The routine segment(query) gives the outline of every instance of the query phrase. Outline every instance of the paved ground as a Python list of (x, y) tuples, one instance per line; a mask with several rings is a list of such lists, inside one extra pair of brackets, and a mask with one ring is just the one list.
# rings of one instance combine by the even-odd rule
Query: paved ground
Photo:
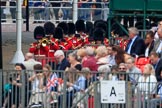
[[(7, 70), (9, 69), (13, 69), (13, 65), (10, 64), (11, 61), (16, 51), (16, 24), (2, 24), (2, 45), (3, 61), (3, 69)], [(42, 24), (30, 24), (30, 28), (29, 30), (31, 31), (27, 32), (24, 30), (26, 30), (25, 25), (26, 24), (23, 24), (22, 33), (22, 51), (25, 55), (26, 51), (27, 53), (30, 46), (30, 44), (34, 41), (35, 41), (33, 37), (33, 31), (35, 27), (35, 26), (40, 25), (44, 25)]]

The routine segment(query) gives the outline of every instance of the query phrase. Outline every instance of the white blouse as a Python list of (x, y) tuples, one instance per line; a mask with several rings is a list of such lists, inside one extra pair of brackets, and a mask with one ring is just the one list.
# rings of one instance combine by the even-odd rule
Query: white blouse
[(144, 76), (140, 76), (138, 82), (138, 87), (141, 92), (146, 94), (150, 93), (151, 94), (155, 94), (156, 90), (155, 90), (157, 82), (156, 77), (153, 75), (151, 75), (147, 77), (145, 81), (145, 77)]

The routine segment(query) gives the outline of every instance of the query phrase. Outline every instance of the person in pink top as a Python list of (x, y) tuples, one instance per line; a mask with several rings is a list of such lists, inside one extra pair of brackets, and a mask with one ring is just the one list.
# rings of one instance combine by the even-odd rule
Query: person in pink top
[(90, 47), (86, 47), (85, 51), (86, 49), (86, 54), (87, 54), (83, 61), (82, 62), (82, 67), (87, 67), (92, 71), (97, 71), (98, 67), (97, 63), (97, 59), (95, 57), (94, 52), (94, 48)]

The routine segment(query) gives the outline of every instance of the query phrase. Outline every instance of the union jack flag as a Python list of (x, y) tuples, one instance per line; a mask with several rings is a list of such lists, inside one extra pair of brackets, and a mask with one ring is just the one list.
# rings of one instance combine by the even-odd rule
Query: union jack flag
[(56, 87), (58, 83), (58, 79), (56, 74), (54, 72), (54, 75), (53, 73), (51, 77), (47, 79), (47, 85), (46, 88), (47, 86), (47, 91), (51, 91), (52, 88)]

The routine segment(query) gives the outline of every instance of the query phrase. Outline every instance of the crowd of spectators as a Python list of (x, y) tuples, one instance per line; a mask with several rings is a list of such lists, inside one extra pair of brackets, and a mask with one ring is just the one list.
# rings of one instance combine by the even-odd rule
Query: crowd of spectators
[[(15, 64), (16, 76), (12, 75), (12, 77), (9, 81), (9, 85), (5, 86), (11, 86), (5, 95), (4, 102), (4, 107), (8, 105), (13, 108), (16, 106), (21, 106), (21, 98), (19, 91), (23, 85), (20, 79), (22, 74), (25, 75), (25, 81), (27, 85), (25, 87), (25, 91), (27, 99), (25, 100), (26, 106), (42, 105), (46, 108), (50, 108), (52, 103), (55, 106), (60, 106), (63, 98), (63, 91), (66, 86), (67, 106), (70, 107), (78, 100), (78, 96), (82, 96), (93, 85), (95, 81), (108, 80), (116, 81), (123, 80), (131, 83), (131, 87), (133, 87), (132, 93), (135, 94), (138, 89), (145, 96), (144, 99), (150, 99), (150, 95), (154, 95), (154, 98), (152, 98), (150, 103), (154, 105), (155, 103), (160, 102), (162, 96), (161, 91), (161, 86), (160, 82), (162, 81), (161, 72), (162, 72), (161, 53), (162, 45), (161, 41), (162, 33), (162, 29), (161, 25), (162, 21), (159, 22), (157, 31), (158, 39), (154, 39), (155, 33), (151, 30), (146, 33), (146, 38), (142, 39), (139, 35), (139, 30), (135, 27), (130, 27), (128, 30), (129, 35), (128, 38), (128, 42), (124, 50), (120, 45), (110, 44), (106, 44), (105, 41), (107, 32), (104, 27), (105, 23), (104, 21), (99, 21), (94, 24), (91, 29), (88, 36), (85, 32), (86, 27), (83, 20), (79, 20), (74, 24), (73, 24), (76, 29), (73, 33), (68, 33), (68, 24), (64, 22), (59, 23), (55, 29), (55, 25), (50, 22), (45, 23), (44, 27), (40, 27), (39, 29), (34, 31), (34, 37), (37, 41), (33, 43), (29, 49), (29, 53), (26, 53), (24, 63), (19, 63)], [(151, 61), (147, 64), (143, 64), (144, 68), (139, 68), (136, 64), (136, 59), (141, 56)], [(45, 58), (49, 59), (42, 62), (43, 61), (37, 61), (33, 58), (36, 56), (41, 58), (43, 54)], [(76, 105), (79, 107), (83, 107), (87, 104), (85, 99)], [(92, 93), (87, 96), (89, 97), (93, 97), (95, 93)], [(14, 97), (13, 94), (17, 96), (16, 100), (12, 99)], [(70, 37), (66, 34), (74, 34)], [(50, 52), (52, 56), (48, 56)], [(49, 48), (54, 47), (54, 50)], [(51, 65), (50, 59), (51, 60), (53, 65)], [(76, 28), (78, 24), (80, 27)], [(69, 49), (64, 48), (68, 46)], [(26, 72), (24, 74), (20, 71)], [(156, 89), (157, 85), (159, 89)], [(77, 34), (74, 33), (77, 31)]]

